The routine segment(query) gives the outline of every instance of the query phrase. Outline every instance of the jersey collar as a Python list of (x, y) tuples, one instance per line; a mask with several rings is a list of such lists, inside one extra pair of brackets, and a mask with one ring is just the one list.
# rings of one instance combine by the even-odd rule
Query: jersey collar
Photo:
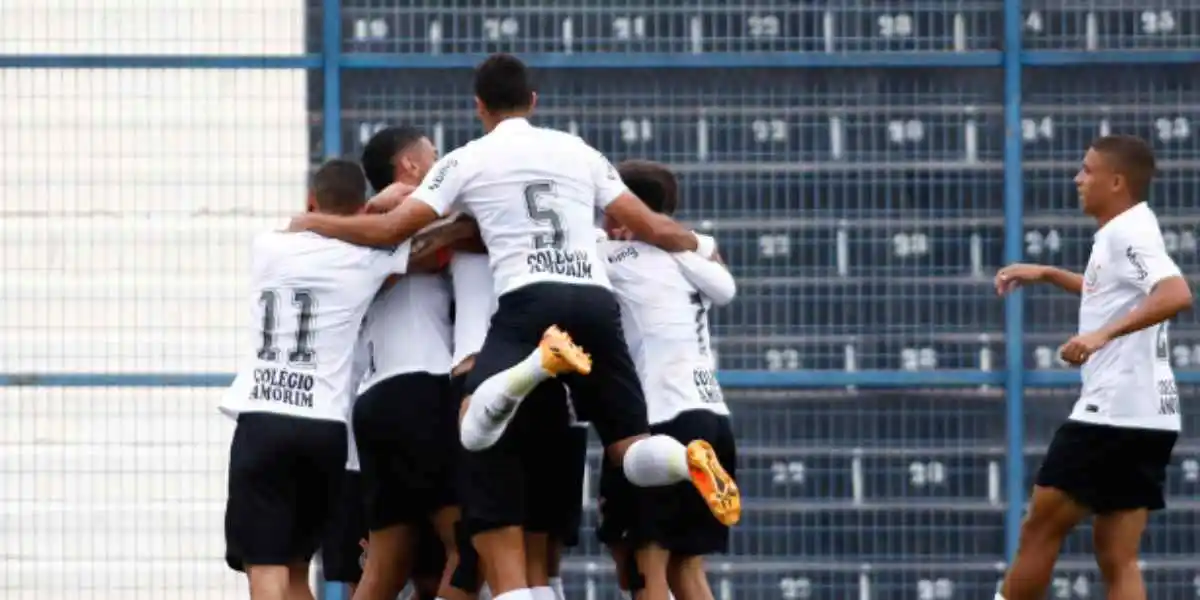
[(513, 117), (504, 120), (499, 123), (493, 128), (492, 133), (502, 132), (508, 130), (526, 129), (532, 127), (532, 126), (526, 118), (520, 117)]

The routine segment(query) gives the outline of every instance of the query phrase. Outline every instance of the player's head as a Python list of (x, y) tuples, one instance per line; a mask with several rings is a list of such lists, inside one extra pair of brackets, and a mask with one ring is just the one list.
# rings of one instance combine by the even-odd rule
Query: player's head
[(1125, 135), (1110, 135), (1099, 138), (1092, 143), (1084, 158), (1083, 164), (1075, 179), (1083, 211), (1094, 216), (1110, 216), (1123, 210), (1129, 206), (1145, 199), (1156, 168), (1154, 153), (1148, 143), (1138, 137)]
[[(667, 215), (674, 214), (678, 206), (678, 184), (675, 174), (665, 165), (651, 161), (634, 159), (624, 161), (617, 165), (617, 171), (625, 185), (652, 211)], [(612, 233), (620, 226), (606, 215), (604, 229)]]
[(378, 132), (368, 141), (361, 155), (361, 162), (367, 179), (377, 193), (397, 181), (413, 185), (419, 184), (437, 160), (437, 150), (433, 143), (418, 129), (411, 127), (389, 127)]
[(362, 170), (356, 162), (343, 159), (331, 159), (322, 164), (312, 176), (309, 192), (308, 211), (342, 215), (354, 214), (361, 211), (366, 203), (366, 182)]
[(511, 117), (524, 117), (531, 113), (536, 104), (537, 98), (530, 71), (522, 61), (510, 54), (498, 53), (490, 56), (476, 68), (474, 86), (477, 111), (479, 117), (488, 131), (495, 127), (499, 122)]

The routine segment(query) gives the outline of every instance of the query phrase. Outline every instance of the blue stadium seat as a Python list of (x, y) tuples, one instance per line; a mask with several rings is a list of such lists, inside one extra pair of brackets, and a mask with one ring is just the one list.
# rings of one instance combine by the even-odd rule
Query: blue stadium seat
[(945, 2), (922, 3), (912, 2), (897, 2), (881, 8), (838, 7), (830, 4), (836, 36), (834, 42), (836, 51), (847, 52), (958, 51), (999, 49), (1002, 35), (1002, 8), (998, 3), (988, 7), (986, 3), (967, 5)]
[(840, 371), (847, 368), (846, 346), (854, 347), (850, 339), (839, 339), (771, 337), (750, 331), (740, 333), (713, 328), (719, 334), (714, 337), (714, 353), (718, 356), (718, 366), (724, 370), (769, 370), (774, 371), (802, 369), (812, 369)]
[(775, 397), (731, 389), (726, 391), (734, 410), (733, 426), (739, 443), (745, 446), (836, 449), (870, 448), (901, 448), (954, 449), (1004, 446), (1005, 434), (1004, 398), (999, 393), (984, 394), (971, 390), (947, 389), (928, 392), (880, 391), (842, 392), (831, 390)]
[(1106, 50), (1156, 49), (1194, 48), (1200, 36), (1200, 8), (1183, 0), (1167, 0), (1142, 7), (1135, 4), (1115, 3), (1097, 6), (1084, 3), (1068, 5), (1050, 0), (1027, 0), (1023, 6), (1024, 23), (1023, 42), (1029, 49)]
[(919, 565), (894, 565), (872, 565), (869, 576), (871, 600), (952, 599), (986, 598), (995, 594), (1004, 574), (994, 565), (976, 565), (948, 564), (939, 566)]
[(915, 502), (929, 501), (1000, 502), (1003, 497), (1002, 479), (1003, 467), (1003, 455), (997, 447), (996, 452), (987, 454), (915, 453), (903, 455), (872, 455), (861, 458), (861, 469), (866, 500)]
[(1080, 65), (1067, 69), (1047, 67), (1028, 67), (1023, 70), (1023, 98), (1025, 106), (1070, 108), (1074, 107), (1088, 113), (1098, 106), (1123, 106), (1143, 104), (1149, 107), (1193, 104), (1200, 95), (1200, 82), (1196, 81), (1200, 66), (1192, 64), (1158, 64), (1149, 63), (1133, 65)]
[(720, 229), (711, 232), (717, 240), (720, 254), (732, 273), (741, 278), (781, 276), (826, 277), (836, 277), (838, 270), (838, 232), (830, 228), (818, 227), (791, 228), (781, 226), (727, 231)]
[(929, 334), (841, 335), (801, 336), (776, 334), (769, 328), (716, 329), (715, 348), (721, 369), (778, 371), (791, 369), (846, 370), (877, 369), (897, 369), (907, 371), (941, 369), (986, 370), (1001, 370), (1005, 366), (1002, 332)]
[(1200, 124), (1200, 109), (1192, 105), (1180, 106), (1171, 101), (1155, 104), (1143, 101), (1139, 104), (1111, 106), (1091, 105), (1082, 108), (1078, 105), (1064, 106), (1034, 105), (1024, 109), (1022, 127), (1024, 155), (1027, 161), (1047, 161), (1080, 162), (1085, 151), (1096, 138), (1111, 133), (1134, 135), (1150, 141), (1155, 148), (1159, 160), (1196, 161), (1200, 156), (1200, 133), (1193, 129)]
[(968, 172), (913, 170), (817, 170), (809, 172), (725, 173), (707, 173), (705, 168), (698, 168), (681, 174), (681, 218), (690, 219), (816, 219), (867, 218), (981, 218), (999, 222), (1002, 215), (1003, 182), (1000, 172)]
[(754, 442), (746, 440), (739, 448), (737, 479), (740, 488), (745, 498), (806, 502), (844, 502), (853, 498), (853, 462), (850, 452), (835, 453), (816, 451), (799, 453), (781, 449), (777, 452), (771, 449), (759, 450), (751, 446)]
[(947, 331), (962, 333), (999, 331), (1003, 329), (1004, 302), (997, 298), (990, 278), (937, 279), (916, 277), (901, 279), (875, 276), (840, 280), (821, 278), (808, 281), (742, 280), (738, 297), (733, 304), (713, 311), (717, 331), (734, 333), (763, 328), (775, 334), (875, 334), (918, 330), (924, 333)]

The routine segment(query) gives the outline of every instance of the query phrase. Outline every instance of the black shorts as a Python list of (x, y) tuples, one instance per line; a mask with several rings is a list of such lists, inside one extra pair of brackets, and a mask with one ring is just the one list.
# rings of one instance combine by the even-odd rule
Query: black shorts
[(457, 426), (458, 402), (450, 398), (448, 376), (425, 373), (409, 373), (395, 376), (375, 384), (357, 399), (353, 412), (353, 424), (360, 461), (368, 529), (375, 531), (401, 524), (414, 524), (427, 519), (430, 514), (441, 508), (456, 504), (454, 477), (460, 445)]
[(1056, 488), (1097, 514), (1139, 509), (1159, 510), (1165, 507), (1164, 487), (1166, 472), (1179, 433), (1170, 431), (1116, 427), (1068, 421), (1056, 431), (1036, 478), (1036, 486)]
[(364, 498), (362, 494), (360, 473), (353, 471), (345, 471), (342, 483), (341, 497), (333, 516), (322, 549), (322, 556), (324, 577), (330, 581), (346, 583), (358, 583), (361, 578), (366, 556), (368, 533), (366, 523)]
[(480, 452), (464, 452), (462, 470), (470, 475), (464, 478), (463, 508), (470, 527), (477, 531), (512, 525), (523, 525), (532, 506), (526, 502), (529, 485), (540, 473), (539, 463), (529, 462), (528, 455), (546, 452), (546, 440), (531, 423), (545, 422), (552, 417), (531, 414), (541, 410), (556, 412), (566, 405), (561, 399), (539, 402), (536, 397), (542, 394), (561, 398), (560, 381), (568, 386), (579, 418), (592, 423), (604, 445), (648, 432), (646, 409), (641, 385), (628, 350), (621, 325), (619, 305), (611, 291), (597, 286), (539, 282), (502, 295), (485, 341), (467, 381), (467, 392), (473, 392), (483, 381), (525, 359), (537, 347), (545, 330), (555, 324), (564, 330), (592, 357), (593, 370), (590, 376), (567, 375), (540, 385), (523, 403), (505, 433), (495, 445)]
[(344, 423), (301, 418), (269, 413), (243, 413), (238, 418), (230, 449), (228, 496), (225, 514), (226, 561), (230, 568), (240, 571), (247, 565), (285, 565), (310, 560), (324, 540), (326, 530), (340, 499), (346, 459), (347, 431)]
[[(528, 531), (547, 534), (567, 548), (578, 545), (583, 511), (583, 488), (585, 475), (588, 431), (585, 427), (573, 426), (565, 421), (551, 421), (540, 428), (542, 444), (532, 443), (529, 452), (530, 475), (527, 483), (528, 515), (523, 527)], [(553, 414), (551, 410), (541, 414)]]
[[(596, 532), (601, 542), (610, 545), (623, 542), (634, 548), (651, 542), (679, 556), (697, 556), (728, 552), (730, 529), (716, 519), (706, 503), (691, 482), (682, 482), (670, 486), (638, 488), (628, 482), (620, 465), (610, 464), (606, 459), (602, 468), (600, 523)], [(685, 411), (668, 421), (651, 426), (653, 433), (667, 435), (685, 444), (702, 438), (711, 444), (723, 467), (736, 479), (737, 453), (730, 418), (703, 409)]]

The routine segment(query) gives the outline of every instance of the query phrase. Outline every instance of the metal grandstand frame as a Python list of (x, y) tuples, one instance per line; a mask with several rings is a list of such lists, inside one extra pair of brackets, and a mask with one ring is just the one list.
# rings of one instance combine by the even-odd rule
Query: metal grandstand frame
[[(772, 67), (776, 68), (991, 67), (1004, 70), (1004, 120), (1006, 132), (1004, 156), (1005, 223), (1004, 256), (1006, 263), (1023, 260), (1023, 246), (1021, 76), (1023, 67), (1110, 64), (1180, 64), (1200, 62), (1200, 50), (1030, 51), (1022, 49), (1021, 0), (1005, 1), (1003, 50), (944, 53), (901, 52), (840, 54), (811, 53), (595, 54), (522, 54), (530, 66), (564, 69)], [(341, 111), (342, 71), (357, 69), (431, 69), (474, 66), (482, 55), (408, 54), (355, 54), (342, 51), (343, 26), (340, 0), (322, 0), (322, 53), (290, 56), (0, 55), (0, 68), (59, 68), (320, 69), (324, 80), (323, 130), (325, 155), (334, 157), (342, 153)], [(956, 386), (983, 385), (1004, 386), (1007, 400), (1007, 481), (1024, 482), (1023, 390), (1028, 386), (1061, 387), (1079, 384), (1075, 372), (1038, 372), (1019, 367), (993, 372), (940, 370), (911, 372), (893, 371), (729, 371), (719, 374), (722, 385), (741, 388)], [(110, 386), (159, 387), (217, 387), (229, 384), (230, 374), (73, 373), (69, 374), (0, 373), (0, 386), (85, 387)], [(1023, 365), (1023, 297), (1019, 292), (1005, 300), (1005, 340), (1007, 365)], [(1009, 559), (1014, 552), (1027, 492), (1020, 484), (1007, 486), (1006, 552)], [(1180, 383), (1200, 383), (1200, 371), (1177, 372)]]

